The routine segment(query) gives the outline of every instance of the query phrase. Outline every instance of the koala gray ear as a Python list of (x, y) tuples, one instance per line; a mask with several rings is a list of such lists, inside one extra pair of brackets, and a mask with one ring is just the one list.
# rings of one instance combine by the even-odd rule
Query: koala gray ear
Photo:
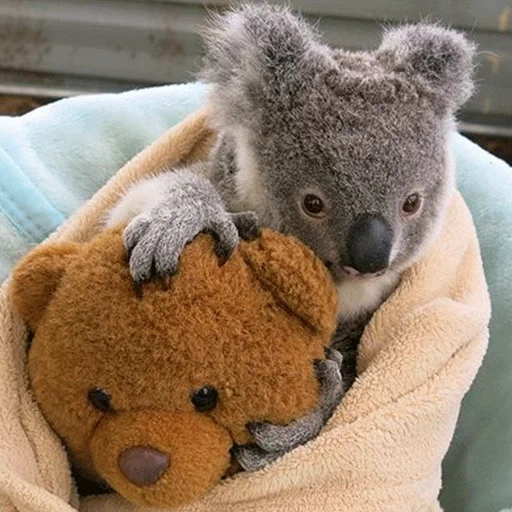
[(247, 114), (258, 109), (271, 106), (271, 102), (279, 102), (287, 92), (282, 88), (293, 87), (294, 77), (303, 72), (308, 63), (304, 57), (312, 51), (325, 52), (326, 47), (322, 47), (318, 41), (318, 36), (302, 18), (293, 14), (287, 7), (264, 4), (243, 4), (218, 15), (212, 15), (207, 26), (202, 31), (206, 46), (206, 51), (200, 76), (201, 80), (215, 85), (211, 98), (214, 104), (228, 116), (227, 123), (248, 123)]
[(386, 32), (379, 50), (380, 54), (392, 56), (393, 66), (395, 70), (402, 70), (412, 76), (416, 76), (427, 82), (430, 89), (438, 93), (448, 110), (455, 111), (465, 103), (473, 93), (474, 87), (473, 77), (476, 46), (467, 39), (462, 33), (436, 25), (427, 24), (405, 25)]

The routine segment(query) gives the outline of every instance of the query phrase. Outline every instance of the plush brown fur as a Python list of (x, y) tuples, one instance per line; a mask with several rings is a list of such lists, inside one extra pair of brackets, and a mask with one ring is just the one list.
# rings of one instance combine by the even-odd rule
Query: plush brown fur
[[(179, 273), (168, 283), (154, 281), (144, 286), (141, 297), (134, 290), (119, 229), (107, 231), (82, 244), (45, 244), (23, 259), (12, 274), (11, 303), (35, 333), (27, 362), (34, 394), (50, 424), (63, 439), (76, 466), (90, 478), (107, 481), (115, 490), (137, 504), (177, 506), (199, 497), (223, 477), (230, 467), (229, 451), (233, 443), (242, 444), (252, 441), (245, 425), (252, 421), (288, 422), (308, 412), (317, 402), (319, 385), (313, 370), (313, 359), (324, 358), (323, 348), (328, 345), (336, 322), (337, 295), (328, 273), (312, 253), (292, 238), (264, 230), (258, 240), (241, 243), (226, 265), (219, 267), (210, 236), (200, 235), (182, 254)], [(118, 459), (123, 450), (135, 446), (149, 446), (171, 455), (169, 467), (156, 484), (142, 487), (131, 483), (119, 470)], [(198, 413), (190, 401), (191, 393), (207, 385), (215, 386), (219, 394), (218, 406), (211, 412)], [(106, 389), (112, 398), (110, 412), (100, 412), (89, 403), (88, 392), (93, 388)]]

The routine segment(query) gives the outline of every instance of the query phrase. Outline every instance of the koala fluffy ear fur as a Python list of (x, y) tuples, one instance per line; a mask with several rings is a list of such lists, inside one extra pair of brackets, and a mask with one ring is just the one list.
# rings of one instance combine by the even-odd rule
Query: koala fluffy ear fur
[(10, 280), (10, 301), (12, 309), (20, 314), (31, 330), (35, 330), (60, 282), (66, 268), (70, 261), (78, 252), (78, 245), (69, 243), (43, 245), (33, 250), (20, 260), (12, 272)]
[[(303, 19), (292, 14), (288, 7), (272, 5), (248, 5), (233, 8), (229, 12), (218, 15), (212, 15), (209, 23), (202, 32), (206, 47), (206, 51), (202, 67), (201, 80), (215, 85), (212, 101), (218, 112), (223, 126), (245, 126), (260, 108), (272, 108), (272, 103), (280, 97), (279, 91), (283, 87), (298, 87), (303, 84), (293, 84), (293, 77), (299, 75), (304, 79), (304, 68), (310, 67), (313, 73), (315, 60), (328, 58), (330, 50), (319, 43), (319, 37)], [(311, 52), (315, 53), (318, 59), (310, 59)]]
[(338, 300), (338, 294), (335, 286), (327, 270), (319, 259), (308, 249), (291, 236), (286, 236), (264, 229), (258, 239), (250, 242), (241, 242), (239, 246), (242, 257), (262, 284), (271, 291), (274, 296), (316, 332), (327, 336), (332, 335), (336, 325)]
[(381, 56), (391, 57), (392, 66), (397, 71), (403, 71), (413, 78), (419, 78), (426, 83), (431, 91), (435, 92), (448, 110), (454, 112), (466, 102), (473, 93), (474, 85), (473, 79), (476, 48), (462, 33), (436, 25), (426, 24), (408, 25), (388, 30), (385, 34), (379, 52)]

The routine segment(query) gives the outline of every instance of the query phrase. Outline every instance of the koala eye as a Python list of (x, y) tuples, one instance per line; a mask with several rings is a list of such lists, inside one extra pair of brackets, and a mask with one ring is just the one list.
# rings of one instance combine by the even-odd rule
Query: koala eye
[(413, 193), (407, 197), (405, 201), (402, 206), (402, 212), (404, 216), (409, 217), (417, 213), (421, 207), (423, 202), (423, 198), (417, 193)]
[(106, 390), (98, 388), (92, 388), (88, 393), (88, 399), (95, 409), (102, 412), (107, 412), (112, 411), (111, 400), (111, 396)]
[(208, 412), (212, 410), (216, 407), (218, 400), (218, 391), (212, 386), (204, 386), (204, 387), (195, 392), (193, 392), (190, 399), (195, 408), (199, 412)]
[(316, 195), (308, 193), (303, 197), (302, 202), (302, 208), (306, 214), (312, 217), (319, 218), (323, 218), (327, 215), (325, 206), (324, 202), (321, 198)]

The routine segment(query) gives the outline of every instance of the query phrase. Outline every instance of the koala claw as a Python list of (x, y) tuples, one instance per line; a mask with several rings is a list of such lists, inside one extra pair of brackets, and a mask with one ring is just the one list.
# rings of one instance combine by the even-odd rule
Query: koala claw
[[(260, 232), (258, 220), (256, 214), (252, 212), (240, 212), (242, 213), (228, 214), (228, 219), (223, 222), (214, 225), (214, 229), (210, 230), (216, 239), (215, 251), (219, 260), (219, 266), (223, 265), (228, 261), (236, 246), (239, 237), (244, 240), (250, 241), (258, 237)], [(237, 233), (236, 239), (233, 244), (233, 225)]]
[(215, 239), (214, 250), (216, 255), (217, 255), (219, 266), (223, 266), (230, 258), (238, 243), (238, 233), (236, 227), (229, 217), (228, 213), (228, 218), (218, 222), (213, 222), (210, 228), (206, 229)]
[(238, 231), (239, 236), (244, 240), (249, 241), (256, 239), (260, 235), (260, 230), (259, 223), (257, 215), (253, 212), (247, 211), (249, 212), (243, 212), (232, 214), (231, 217)]
[(343, 359), (341, 352), (331, 347), (326, 347), (324, 350), (325, 355), (327, 359), (335, 362), (338, 366), (340, 368), (342, 367)]
[(251, 472), (256, 471), (277, 460), (280, 456), (284, 455), (284, 452), (267, 452), (256, 445), (246, 445), (242, 446), (237, 446), (233, 449), (233, 453), (240, 466), (246, 471)]

